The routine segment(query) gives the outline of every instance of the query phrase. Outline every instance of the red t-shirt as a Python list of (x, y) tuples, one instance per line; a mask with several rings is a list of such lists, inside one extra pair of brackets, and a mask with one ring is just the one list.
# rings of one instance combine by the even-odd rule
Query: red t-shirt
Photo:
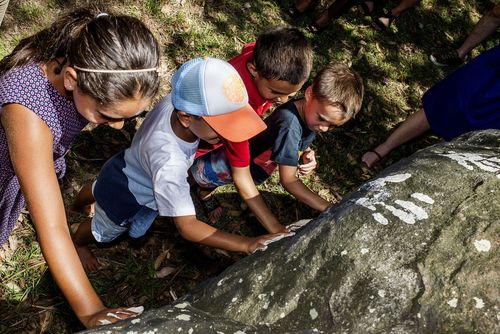
[[(261, 116), (273, 105), (268, 101), (263, 99), (257, 89), (247, 68), (247, 63), (252, 61), (255, 42), (251, 42), (244, 46), (240, 54), (228, 61), (237, 70), (245, 85), (249, 98), (249, 103), (254, 109), (259, 116)], [(196, 153), (196, 158), (224, 144), (225, 154), (231, 166), (236, 167), (247, 167), (250, 163), (250, 153), (248, 141), (241, 142), (237, 143), (222, 139), (221, 144), (211, 145), (205, 142), (201, 141), (198, 149)]]

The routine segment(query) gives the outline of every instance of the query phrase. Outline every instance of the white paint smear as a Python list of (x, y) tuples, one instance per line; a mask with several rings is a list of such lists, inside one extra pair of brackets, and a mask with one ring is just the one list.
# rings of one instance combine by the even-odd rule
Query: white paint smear
[(191, 316), (187, 314), (181, 314), (177, 316), (176, 315), (176, 319), (180, 320), (187, 321), (191, 320)]
[(136, 307), (131, 307), (127, 308), (127, 310), (132, 312), (140, 314), (144, 311), (144, 307), (142, 306), (138, 306)]
[(190, 304), (186, 302), (184, 302), (174, 305), (174, 307), (181, 309), (187, 308), (186, 307)]
[(110, 312), (106, 314), (106, 316), (111, 317), (113, 317), (120, 320), (123, 319), (117, 315), (113, 313)]
[(372, 215), (377, 222), (383, 225), (387, 225), (388, 224), (388, 220), (380, 213), (376, 212), (378, 213), (373, 213)]
[(404, 211), (396, 208), (390, 205), (384, 204), (386, 203), (380, 203), (395, 216), (402, 220), (404, 222), (408, 224), (414, 224), (415, 222), (415, 216)]
[(395, 200), (395, 203), (413, 214), (417, 220), (427, 219), (428, 215), (426, 211), (422, 208), (414, 204), (413, 202), (400, 200)]
[(479, 252), (488, 252), (491, 248), (491, 243), (489, 240), (483, 239), (481, 240), (476, 240), (474, 241), (474, 245)]
[(458, 299), (457, 298), (453, 298), (446, 303), (451, 307), (456, 308), (458, 303)]
[(412, 196), (411, 197), (428, 204), (434, 204), (434, 200), (430, 197), (429, 196), (422, 193), (414, 193), (410, 195)]
[(312, 320), (315, 320), (318, 316), (318, 312), (313, 308), (314, 309), (310, 309), (309, 313)]
[(399, 183), (404, 181), (411, 177), (411, 174), (407, 173), (403, 173), (405, 174), (400, 174), (392, 175), (382, 178), (378, 179), (372, 182), (375, 182), (381, 185), (381, 186), (385, 186), (386, 182), (395, 183)]
[(481, 298), (473, 297), (474, 301), (475, 299), (476, 305), (475, 303), (475, 308), (480, 309), (482, 309), (484, 307), (484, 303), (482, 299)]
[(485, 171), (495, 173), (500, 171), (500, 159), (493, 157), (485, 157), (484, 155), (471, 153), (457, 153), (450, 150), (450, 153), (443, 155), (455, 161), (460, 165), (464, 167), (469, 170), (473, 170), (475, 166)]
[(371, 210), (372, 211), (376, 211), (376, 207), (373, 205), (374, 203), (375, 202), (370, 199), (365, 197), (361, 197), (363, 198), (357, 199), (355, 203), (362, 206), (367, 208)]

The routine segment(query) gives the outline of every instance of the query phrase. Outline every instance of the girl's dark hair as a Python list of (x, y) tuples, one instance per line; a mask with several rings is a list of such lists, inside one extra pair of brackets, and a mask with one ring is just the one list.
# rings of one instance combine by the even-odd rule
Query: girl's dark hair
[(269, 80), (273, 79), (286, 81), (295, 85), (304, 82), (309, 76), (312, 65), (313, 52), (309, 42), (305, 36), (298, 28), (285, 26), (279, 26), (267, 30), (259, 36), (254, 47), (253, 56), (256, 69), (261, 76)]
[[(41, 63), (62, 57), (64, 60), (55, 71), (58, 75), (65, 64), (92, 69), (121, 70), (151, 68), (160, 66), (160, 48), (155, 38), (147, 27), (140, 21), (132, 17), (119, 15), (96, 15), (101, 12), (96, 8), (80, 8), (59, 19), (48, 28), (20, 41), (12, 53), (0, 61), (0, 76), (12, 68), (32, 62)], [(126, 73), (91, 73), (77, 70), (78, 74), (77, 84), (81, 91), (103, 104), (109, 104), (131, 98), (142, 97), (152, 97), (158, 92), (160, 80), (157, 71)]]

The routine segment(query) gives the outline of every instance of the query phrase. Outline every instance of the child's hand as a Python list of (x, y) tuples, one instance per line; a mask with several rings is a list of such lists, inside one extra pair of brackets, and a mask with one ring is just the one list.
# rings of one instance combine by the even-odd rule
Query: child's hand
[(81, 320), (85, 327), (90, 328), (109, 324), (114, 323), (120, 320), (126, 319), (131, 317), (135, 317), (143, 313), (144, 308), (141, 306), (137, 307), (132, 307), (126, 308), (124, 307), (113, 309), (106, 308), (96, 313), (83, 318)]
[(248, 249), (247, 254), (251, 254), (259, 250), (262, 251), (266, 250), (268, 245), (272, 243), (282, 239), (283, 238), (295, 235), (295, 233), (291, 232), (288, 232), (284, 233), (269, 234), (262, 236), (249, 239), (251, 240), (247, 249)]
[(299, 165), (298, 166), (298, 171), (299, 175), (306, 175), (310, 173), (317, 167), (317, 163), (315, 155), (315, 152), (312, 150), (308, 150), (303, 153), (302, 158), (303, 163)]
[(303, 219), (291, 224), (290, 224), (286, 226), (287, 231), (292, 232), (299, 230), (301, 228), (309, 223), (312, 219)]

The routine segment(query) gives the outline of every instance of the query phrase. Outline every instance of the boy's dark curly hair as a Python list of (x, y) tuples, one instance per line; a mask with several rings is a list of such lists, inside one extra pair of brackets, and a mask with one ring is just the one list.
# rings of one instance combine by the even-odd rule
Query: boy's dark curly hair
[(312, 65), (313, 52), (309, 42), (303, 33), (295, 27), (281, 26), (269, 29), (260, 35), (257, 39), (253, 53), (253, 58), (256, 69), (261, 76), (268, 80), (273, 79), (286, 81), (295, 85), (304, 82), (309, 76)]

